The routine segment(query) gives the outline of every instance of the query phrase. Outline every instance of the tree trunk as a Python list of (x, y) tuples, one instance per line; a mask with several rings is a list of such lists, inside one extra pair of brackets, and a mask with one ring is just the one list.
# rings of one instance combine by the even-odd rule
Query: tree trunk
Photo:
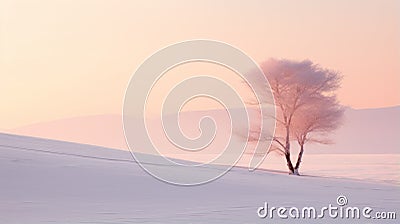
[(288, 174), (294, 174), (294, 170), (290, 157), (290, 152), (288, 151), (285, 152), (285, 157), (287, 162), (287, 166), (288, 166), (290, 173)]
[(304, 144), (300, 144), (300, 150), (298, 156), (298, 158), (296, 164), (294, 168), (294, 174), (299, 175), (299, 172), (298, 172), (302, 158), (302, 157), (304, 150)]
[(294, 170), (293, 165), (291, 161), (290, 154), (290, 131), (289, 126), (286, 126), (286, 133), (285, 150), (285, 156), (290, 173), (288, 174), (294, 174)]

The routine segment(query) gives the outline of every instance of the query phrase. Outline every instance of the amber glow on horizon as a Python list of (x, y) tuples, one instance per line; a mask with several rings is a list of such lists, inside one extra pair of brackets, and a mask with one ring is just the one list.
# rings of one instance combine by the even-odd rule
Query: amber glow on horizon
[(120, 114), (126, 86), (134, 70), (150, 55), (166, 45), (185, 40), (203, 38), (220, 40), (238, 47), (259, 62), (272, 57), (301, 60), (309, 59), (325, 67), (341, 71), (345, 77), (339, 95), (341, 103), (354, 108), (373, 108), (400, 105), (400, 1), (304, 1), (295, 4), (291, 1), (253, 1), (245, 3), (241, 1), (114, 1), (90, 0), (86, 1), (18, 0), (0, 0), (0, 102), (1, 108), (0, 129), (7, 129), (43, 121), (94, 114)]

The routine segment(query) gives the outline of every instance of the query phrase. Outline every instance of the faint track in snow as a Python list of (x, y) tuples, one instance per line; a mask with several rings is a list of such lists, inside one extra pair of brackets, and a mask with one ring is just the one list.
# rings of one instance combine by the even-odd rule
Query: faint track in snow
[[(0, 147), (7, 148), (14, 150), (21, 150), (34, 152), (51, 154), (63, 156), (70, 156), (82, 158), (100, 160), (104, 161), (119, 162), (130, 163), (134, 163), (139, 165), (139, 164), (132, 156), (132, 160), (124, 159), (109, 158), (103, 157), (94, 156), (77, 154), (75, 153), (57, 152), (48, 150), (38, 149), (25, 147), (6, 145), (0, 144)], [(170, 167), (171, 165), (152, 163), (141, 162), (141, 164), (145, 164), (157, 166), (163, 166)], [(219, 169), (216, 167), (212, 169)], [(204, 168), (209, 169), (208, 167), (204, 167)]]
[[(2, 147), (17, 150), (31, 151), (35, 152), (51, 154), (59, 155), (64, 156), (72, 156), (81, 158), (85, 158), (92, 159), (108, 161), (119, 162), (134, 163), (139, 164), (134, 160), (122, 159), (110, 158), (94, 156), (77, 154), (76, 153), (56, 152), (48, 150), (39, 149), (31, 148), (16, 146), (6, 145), (0, 144), (0, 147)], [(151, 164), (154, 165), (158, 165), (163, 166), (162, 164)]]

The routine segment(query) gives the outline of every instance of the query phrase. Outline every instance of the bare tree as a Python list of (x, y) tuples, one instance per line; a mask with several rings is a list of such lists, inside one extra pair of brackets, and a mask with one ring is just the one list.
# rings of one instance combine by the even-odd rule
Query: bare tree
[(321, 95), (308, 99), (309, 102), (301, 107), (297, 112), (293, 119), (293, 124), (292, 128), (294, 136), (300, 148), (297, 161), (294, 167), (294, 174), (299, 175), (299, 169), (304, 151), (304, 145), (308, 142), (313, 142), (323, 144), (329, 144), (333, 142), (326, 136), (341, 125), (344, 112), (344, 108), (338, 103), (335, 96), (327, 96)]
[(340, 85), (341, 76), (337, 72), (322, 68), (318, 65), (308, 60), (298, 62), (296, 61), (271, 59), (261, 64), (261, 68), (267, 77), (273, 92), (277, 110), (277, 114), (275, 118), (277, 122), (277, 127), (276, 132), (272, 139), (274, 143), (271, 148), (282, 152), (285, 157), (290, 174), (295, 174), (295, 168), (291, 161), (290, 148), (290, 144), (292, 136), (291, 129), (294, 125), (294, 117), (301, 112), (301, 108), (305, 108), (313, 103), (313, 99), (320, 98), (323, 96), (332, 97), (333, 93)]

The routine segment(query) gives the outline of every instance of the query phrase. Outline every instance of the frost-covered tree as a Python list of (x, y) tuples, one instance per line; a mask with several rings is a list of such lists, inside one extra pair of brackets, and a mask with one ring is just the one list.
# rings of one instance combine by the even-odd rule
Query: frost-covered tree
[[(290, 148), (291, 141), (296, 134), (300, 133), (301, 125), (297, 124), (307, 112), (307, 108), (312, 108), (317, 99), (322, 102), (329, 101), (335, 97), (334, 92), (340, 85), (341, 77), (338, 72), (322, 68), (318, 65), (308, 60), (298, 61), (270, 59), (260, 65), (269, 82), (273, 93), (276, 107), (276, 120), (277, 126), (275, 135), (273, 137), (273, 144), (270, 150), (277, 150), (282, 153), (285, 157), (290, 174), (298, 173), (295, 167), (291, 161)], [(304, 139), (303, 146), (310, 133), (303, 135)], [(298, 129), (295, 134), (292, 130), (296, 126)], [(314, 116), (320, 116), (316, 112)]]
[(299, 175), (299, 169), (304, 151), (304, 146), (307, 142), (311, 142), (323, 144), (330, 144), (331, 142), (328, 136), (329, 134), (341, 125), (344, 112), (344, 108), (338, 103), (335, 96), (327, 96), (322, 95), (310, 98), (308, 103), (303, 105), (296, 113), (292, 121), (293, 122), (292, 131), (294, 137), (300, 147), (298, 157), (294, 169), (294, 174)]

